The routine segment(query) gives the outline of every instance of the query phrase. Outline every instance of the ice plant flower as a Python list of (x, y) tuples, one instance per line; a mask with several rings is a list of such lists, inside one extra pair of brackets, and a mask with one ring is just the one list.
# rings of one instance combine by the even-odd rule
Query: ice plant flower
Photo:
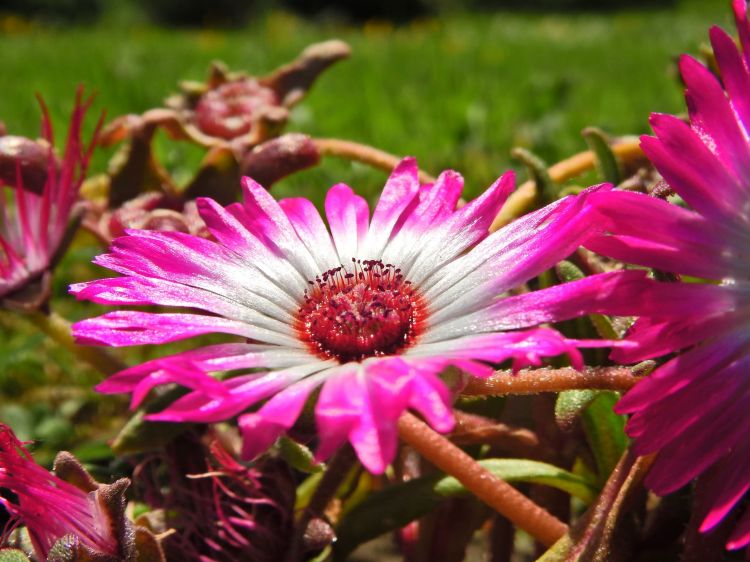
[[(24, 146), (29, 146), (37, 143), (18, 137), (1, 137), (0, 142), (3, 153), (3, 161), (15, 159), (16, 174), (4, 174), (0, 182), (0, 232), (0, 300), (5, 301), (27, 300), (27, 296), (14, 300), (13, 295), (30, 284), (40, 280), (49, 269), (65, 237), (69, 223), (87, 167), (94, 143), (84, 146), (81, 139), (81, 130), (84, 116), (92, 100), (83, 101), (79, 90), (70, 123), (64, 155), (59, 163), (53, 151), (54, 142), (50, 117), (44, 104), (40, 101), (42, 109), (42, 131), (46, 144), (44, 150), (45, 168), (33, 175), (28, 155), (30, 150), (19, 150)], [(42, 167), (42, 160), (37, 149), (34, 155), (35, 168)], [(11, 194), (7, 201), (2, 184), (10, 185)], [(40, 180), (27, 185), (30, 177)]]
[[(646, 484), (660, 495), (671, 493), (700, 475), (704, 475), (704, 496), (710, 500), (700, 528), (705, 533), (715, 528), (740, 503), (750, 487), (750, 417), (750, 271), (750, 66), (750, 25), (744, 0), (736, 0), (733, 5), (742, 48), (740, 52), (732, 38), (716, 26), (709, 31), (722, 82), (695, 59), (685, 56), (680, 63), (690, 115), (690, 125), (671, 115), (653, 114), (650, 120), (657, 137), (642, 137), (643, 150), (674, 191), (689, 205), (688, 209), (639, 193), (613, 192), (590, 197), (609, 233), (588, 243), (592, 250), (624, 261), (711, 281), (707, 283), (661, 283), (647, 290), (657, 305), (635, 324), (629, 338), (640, 346), (615, 350), (613, 357), (623, 362), (633, 362), (679, 350), (686, 351), (663, 365), (626, 395), (616, 407), (619, 412), (633, 414), (626, 429), (635, 440), (635, 450), (641, 454), (658, 453)], [(727, 543), (729, 550), (750, 546), (750, 511), (746, 508)]]
[[(310, 201), (299, 197), (277, 201), (250, 177), (243, 180), (244, 201), (224, 208), (209, 198), (197, 199), (198, 209), (215, 242), (177, 232), (132, 231), (113, 242), (110, 253), (98, 257), (94, 262), (124, 275), (75, 285), (70, 289), (78, 298), (111, 305), (161, 305), (197, 308), (212, 315), (118, 311), (77, 323), (73, 329), (78, 343), (116, 346), (164, 343), (206, 333), (226, 333), (246, 338), (245, 342), (213, 345), (154, 360), (116, 374), (97, 387), (102, 392), (131, 392), (136, 406), (154, 385), (176, 382), (193, 390), (150, 419), (214, 423), (239, 415), (246, 459), (259, 454), (295, 423), (312, 391), (322, 386), (315, 410), (319, 439), (317, 458), (325, 458), (349, 439), (365, 467), (380, 474), (396, 454), (398, 417), (410, 407), (442, 433), (453, 428), (450, 391), (438, 375), (450, 366), (482, 378), (492, 373), (492, 365), (511, 359), (515, 368), (540, 364), (543, 357), (569, 353), (574, 365), (582, 365), (578, 346), (609, 345), (601, 341), (575, 341), (539, 324), (573, 317), (629, 297), (614, 290), (624, 284), (634, 289), (645, 277), (642, 272), (612, 273), (512, 297), (506, 292), (540, 274), (576, 249), (592, 228), (587, 203), (589, 193), (564, 199), (519, 219), (504, 229), (488, 235), (488, 228), (515, 184), (509, 171), (477, 199), (455, 211), (464, 182), (456, 172), (445, 171), (434, 184), (419, 185), (416, 161), (407, 157), (393, 171), (370, 219), (368, 203), (345, 185), (337, 184), (328, 191), (324, 206), (331, 233)], [(221, 382), (204, 372), (257, 369)], [(265, 400), (261, 408), (246, 414), (246, 410)]]
[(8, 426), (0, 423), (0, 487), (12, 492), (13, 500), (0, 495), (0, 504), (11, 516), (5, 529), (0, 529), (0, 545), (4, 543), (15, 528), (25, 524), (38, 560), (46, 560), (50, 550), (57, 541), (71, 534), (92, 552), (116, 558), (119, 553), (118, 543), (111, 521), (96, 491), (86, 492), (52, 474), (35, 462)]

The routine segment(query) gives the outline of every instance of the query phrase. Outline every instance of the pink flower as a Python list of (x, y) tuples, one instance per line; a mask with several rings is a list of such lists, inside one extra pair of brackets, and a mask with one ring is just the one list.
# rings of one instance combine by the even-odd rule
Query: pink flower
[[(239, 335), (246, 342), (211, 345), (140, 365), (112, 376), (97, 388), (103, 392), (131, 392), (136, 406), (155, 385), (176, 382), (193, 390), (150, 419), (212, 423), (239, 415), (246, 459), (257, 455), (294, 424), (312, 391), (322, 386), (315, 410), (319, 437), (318, 458), (326, 458), (348, 439), (369, 471), (381, 473), (397, 453), (397, 418), (410, 407), (441, 432), (452, 430), (451, 393), (439, 376), (449, 365), (479, 378), (492, 374), (492, 365), (511, 359), (515, 368), (540, 364), (543, 357), (569, 353), (574, 365), (582, 365), (578, 346), (603, 346), (609, 342), (570, 340), (553, 329), (534, 326), (620, 305), (646, 281), (643, 272), (614, 273), (516, 296), (507, 296), (507, 291), (542, 273), (577, 248), (592, 228), (587, 200), (590, 192), (560, 200), (488, 236), (488, 228), (513, 187), (513, 173), (507, 173), (477, 199), (455, 211), (464, 182), (456, 172), (445, 171), (434, 184), (419, 185), (415, 159), (407, 158), (395, 168), (371, 217), (367, 202), (342, 183), (330, 188), (324, 205), (331, 234), (311, 202), (300, 197), (278, 201), (250, 178), (243, 180), (244, 202), (222, 207), (209, 198), (198, 199), (199, 212), (216, 242), (177, 232), (130, 231), (94, 261), (125, 276), (74, 285), (70, 290), (80, 298), (111, 305), (162, 305), (196, 308), (212, 314), (118, 311), (75, 324), (74, 335), (80, 343), (117, 346), (166, 343), (209, 332)], [(203, 373), (253, 368), (257, 371), (221, 382)], [(250, 413), (244, 412), (264, 400), (262, 407)]]
[(50, 473), (35, 462), (8, 426), (0, 423), (0, 487), (10, 490), (15, 498), (9, 499), (0, 495), (0, 505), (6, 509), (11, 518), (5, 529), (0, 529), (0, 544), (4, 543), (10, 533), (17, 525), (25, 525), (38, 558), (46, 561), (48, 552), (59, 539), (67, 535), (73, 535), (92, 551), (113, 556), (118, 555), (118, 541), (114, 535), (111, 521), (96, 491), (86, 492)]
[[(622, 399), (616, 410), (633, 414), (627, 427), (639, 454), (657, 453), (656, 461), (645, 483), (661, 496), (674, 491), (704, 474), (706, 497), (711, 499), (700, 530), (706, 532), (716, 527), (743, 498), (750, 487), (750, 419), (747, 414), (750, 405), (750, 227), (750, 29), (744, 0), (736, 0), (733, 5), (742, 46), (740, 53), (731, 37), (716, 26), (709, 32), (724, 86), (709, 70), (690, 57), (683, 57), (680, 64), (690, 116), (690, 125), (671, 115), (653, 114), (650, 120), (657, 137), (642, 137), (643, 150), (676, 193), (689, 205), (690, 210), (642, 194), (622, 192), (595, 194), (591, 196), (611, 234), (593, 239), (587, 244), (593, 250), (624, 261), (712, 281), (708, 283), (660, 283), (648, 291), (658, 304), (635, 324), (629, 339), (639, 347), (614, 350), (613, 357), (623, 362), (633, 362), (679, 350), (687, 351), (663, 365)], [(746, 510), (727, 542), (729, 550), (750, 546), (750, 510)]]
[[(71, 120), (65, 152), (59, 165), (52, 148), (54, 143), (50, 118), (45, 105), (40, 101), (42, 109), (42, 134), (48, 145), (44, 148), (47, 164), (45, 170), (32, 176), (41, 179), (33, 185), (26, 185), (32, 171), (26, 157), (27, 151), (16, 153), (14, 184), (8, 206), (0, 178), (0, 228), (0, 299), (4, 299), (40, 278), (50, 267), (65, 237), (71, 216), (93, 147), (93, 141), (86, 147), (82, 145), (81, 130), (83, 118), (92, 100), (82, 101), (82, 91), (79, 89)], [(12, 158), (12, 146), (31, 145), (36, 143), (17, 137), (3, 137), (4, 160)], [(38, 169), (42, 167), (42, 160), (39, 156), (35, 160)]]

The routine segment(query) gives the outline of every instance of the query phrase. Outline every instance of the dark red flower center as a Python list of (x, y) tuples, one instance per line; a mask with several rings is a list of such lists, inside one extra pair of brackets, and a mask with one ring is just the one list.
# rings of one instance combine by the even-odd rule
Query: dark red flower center
[(393, 265), (374, 260), (353, 260), (350, 268), (342, 266), (325, 272), (313, 281), (309, 281), (310, 287), (305, 294), (305, 301), (299, 312), (299, 331), (302, 339), (308, 343), (315, 353), (326, 358), (334, 358), (342, 362), (361, 361), (369, 357), (397, 354), (414, 341), (419, 324), (422, 307), (420, 298), (410, 282), (406, 280), (400, 270)]

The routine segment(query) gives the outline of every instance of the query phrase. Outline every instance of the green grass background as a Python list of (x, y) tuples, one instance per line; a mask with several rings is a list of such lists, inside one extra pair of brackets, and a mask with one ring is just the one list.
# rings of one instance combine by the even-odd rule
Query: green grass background
[[(357, 27), (333, 23), (310, 23), (286, 13), (274, 12), (259, 17), (243, 30), (169, 31), (113, 16), (93, 27), (47, 28), (10, 19), (0, 20), (2, 64), (0, 115), (10, 133), (34, 136), (38, 130), (38, 111), (33, 93), (40, 92), (49, 105), (60, 136), (64, 131), (77, 84), (97, 92), (96, 108), (113, 116), (157, 107), (181, 79), (202, 79), (211, 60), (222, 59), (232, 67), (263, 74), (292, 59), (309, 43), (335, 37), (349, 42), (354, 56), (329, 70), (295, 111), (289, 128), (317, 136), (350, 138), (397, 154), (417, 156), (422, 167), (433, 173), (449, 167), (461, 171), (467, 180), (467, 195), (475, 195), (512, 165), (508, 152), (515, 146), (529, 147), (551, 163), (586, 148), (579, 131), (587, 125), (597, 125), (616, 135), (647, 133), (650, 111), (679, 112), (684, 108), (673, 60), (682, 52), (697, 53), (713, 22), (732, 28), (729, 2), (685, 0), (672, 9), (595, 14), (535, 14), (513, 13), (451, 14), (398, 27), (376, 21)], [(89, 423), (120, 403), (95, 400), (90, 387), (100, 376), (77, 364), (69, 354), (30, 331), (19, 320), (5, 318), (0, 325), (0, 420), (10, 421), (24, 438), (38, 438), (49, 450), (83, 443), (91, 459), (104, 450), (97, 443), (112, 435), (114, 423)], [(374, 200), (386, 175), (358, 165), (327, 159), (320, 168), (294, 175), (273, 188), (278, 195), (303, 194), (319, 201), (326, 187), (343, 180)], [(55, 308), (72, 317), (91, 315), (95, 309), (75, 306), (66, 294), (67, 283), (91, 278), (93, 269), (83, 265), (99, 250), (85, 239), (76, 246), (55, 281)], [(160, 155), (178, 178), (186, 179), (199, 153), (183, 144), (160, 143)], [(95, 159), (94, 172), (105, 169), (106, 153)]]

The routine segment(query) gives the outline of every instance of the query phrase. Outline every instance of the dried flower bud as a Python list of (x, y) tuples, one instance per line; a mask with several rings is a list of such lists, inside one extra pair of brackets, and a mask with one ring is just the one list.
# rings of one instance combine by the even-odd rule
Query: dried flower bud
[(207, 91), (198, 101), (195, 110), (195, 117), (198, 128), (203, 132), (209, 135), (229, 140), (250, 132), (259, 110), (266, 106), (273, 106), (279, 104), (276, 94), (273, 90), (261, 85), (255, 78), (245, 78), (240, 80), (223, 84), (215, 89)]
[[(10, 185), (14, 186), (19, 184), (25, 189), (37, 194), (41, 194), (47, 181), (50, 165), (54, 166), (55, 172), (59, 167), (59, 163), (55, 157), (51, 163), (50, 159), (52, 150), (49, 144), (43, 140), (36, 141), (18, 136), (6, 135), (0, 137), (0, 184)], [(20, 182), (18, 175), (20, 171)]]
[(263, 143), (244, 155), (241, 164), (241, 173), (251, 177), (256, 181), (267, 188), (284, 177), (301, 170), (317, 165), (320, 160), (320, 154), (316, 146), (308, 136), (297, 133), (290, 133)]

